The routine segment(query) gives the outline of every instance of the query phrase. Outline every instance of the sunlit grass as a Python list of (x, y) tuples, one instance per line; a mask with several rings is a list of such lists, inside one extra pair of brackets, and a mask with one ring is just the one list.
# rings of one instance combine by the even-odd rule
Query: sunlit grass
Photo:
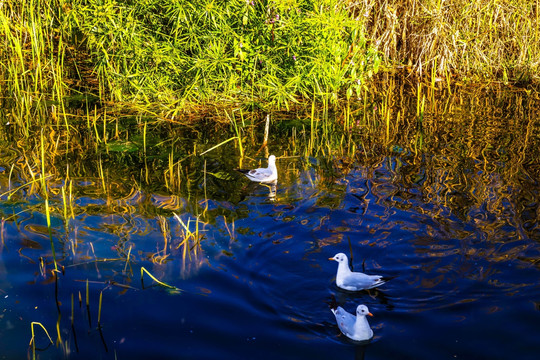
[(159, 280), (152, 275), (146, 268), (142, 267), (141, 268), (141, 282), (143, 285), (144, 287), (144, 281), (143, 276), (145, 273), (153, 280), (160, 285), (167, 288), (177, 291), (181, 291), (181, 290), (175, 287), (165, 283)]
[[(81, 0), (56, 0), (49, 2), (23, 0), (16, 2), (6, 2), (0, 9), (0, 31), (7, 45), (0, 51), (2, 92), (10, 124), (17, 124), (17, 131), (27, 137), (32, 137), (33, 125), (46, 123), (64, 128), (65, 146), (69, 147), (74, 123), (85, 117), (97, 151), (99, 144), (108, 144), (111, 137), (118, 138), (118, 122), (115, 131), (109, 129), (115, 112), (126, 110), (136, 113), (145, 113), (161, 121), (190, 122), (200, 110), (231, 122), (241, 158), (245, 152), (246, 126), (243, 109), (271, 111), (281, 110), (310, 112), (312, 106), (322, 109), (316, 119), (311, 111), (311, 137), (316, 136), (315, 128), (323, 130), (319, 143), (327, 144), (325, 135), (334, 130), (328, 115), (333, 108), (344, 110), (343, 130), (351, 129), (357, 101), (366, 105), (367, 94), (376, 74), (384, 71), (385, 75), (403, 68), (417, 75), (427, 86), (426, 96), (436, 88), (445, 87), (450, 92), (454, 83), (472, 82), (526, 85), (538, 82), (540, 59), (538, 7), (525, 0), (514, 0), (503, 4), (485, 0), (451, 2), (429, 1), (425, 3), (392, 1), (319, 0), (314, 2), (300, 0), (270, 2), (237, 0), (224, 2), (156, 0), (86, 2)], [(73, 116), (71, 107), (75, 96), (80, 97), (84, 116)], [(391, 139), (390, 129), (396, 114), (385, 112), (386, 141)], [(145, 122), (142, 148), (146, 154), (148, 130)], [(90, 103), (87, 94), (97, 95), (97, 102)], [(312, 137), (310, 153), (318, 151)]]
[(200, 248), (200, 240), (202, 239), (202, 235), (199, 231), (199, 224), (200, 222), (198, 218), (195, 219), (195, 229), (191, 231), (191, 226), (189, 225), (193, 222), (190, 218), (186, 223), (176, 214), (173, 215), (181, 225), (181, 241), (177, 248), (183, 247), (182, 256), (184, 260), (188, 257), (194, 256), (197, 257), (199, 246)]
[(29, 345), (33, 346), (32, 347), (32, 359), (36, 359), (36, 352), (35, 335), (34, 326), (37, 325), (41, 327), (47, 336), (49, 340), (49, 344), (53, 344), (53, 342), (48, 332), (44, 326), (39, 322), (31, 322), (31, 334), (32, 336)]
[(163, 248), (159, 251), (153, 254), (151, 260), (155, 263), (161, 265), (165, 263), (170, 254), (167, 253), (169, 249), (170, 237), (170, 233), (168, 223), (165, 217), (158, 215), (158, 219), (162, 235), (163, 235)]
[[(14, 58), (0, 52), (8, 71), (5, 79), (18, 102), (19, 118), (29, 114), (39, 101), (53, 100), (58, 103), (50, 108), (57, 126), (62, 117), (65, 126), (69, 128), (64, 99), (69, 95), (67, 91), (95, 91), (102, 103), (111, 100), (119, 104), (143, 104), (138, 109), (174, 115), (188, 103), (228, 104), (231, 100), (260, 107), (289, 109), (303, 98), (326, 99), (333, 102), (359, 91), (364, 79), (376, 73), (379, 61), (376, 52), (371, 51), (364, 36), (363, 23), (350, 17), (347, 1), (322, 0), (311, 3), (300, 1), (292, 6), (282, 3), (248, 2), (241, 0), (216, 3), (209, 9), (205, 0), (186, 2), (156, 0), (125, 2), (114, 1), (94, 2), (56, 0), (49, 6), (41, 2), (22, 1), (16, 6), (4, 6), (1, 10), (2, 29)], [(101, 138), (93, 122), (96, 138)]]
[(444, 2), (438, 0), (421, 2), (392, 0), (383, 2), (369, 0), (367, 1), (349, 1), (355, 14), (364, 18), (367, 24), (368, 36), (382, 55), (386, 66), (399, 65), (409, 66), (416, 74), (427, 77), (433, 87), (438, 80), (450, 81), (453, 76), (457, 76), (457, 81), (500, 81), (509, 80), (526, 83), (539, 80), (540, 52), (540, 44), (538, 36), (540, 31), (538, 4), (533, 1), (523, 0), (513, 0), (502, 3), (486, 0)]

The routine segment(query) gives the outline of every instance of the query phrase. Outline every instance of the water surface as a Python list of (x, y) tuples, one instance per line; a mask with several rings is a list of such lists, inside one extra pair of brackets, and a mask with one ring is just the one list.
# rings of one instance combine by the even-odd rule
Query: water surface
[[(0, 359), (31, 358), (31, 322), (41, 322), (56, 343), (50, 346), (41, 328), (35, 327), (39, 359), (109, 359), (483, 359), (534, 359), (540, 350), (540, 267), (539, 190), (537, 161), (528, 158), (516, 163), (517, 139), (474, 153), (475, 146), (462, 149), (448, 137), (474, 138), (480, 130), (460, 135), (451, 126), (428, 135), (441, 137), (440, 146), (416, 154), (397, 144), (358, 148), (351, 157), (323, 155), (284, 157), (276, 162), (281, 176), (272, 197), (267, 187), (251, 183), (233, 170), (238, 164), (237, 153), (226, 147), (201, 158), (193, 157), (179, 170), (189, 175), (176, 191), (165, 190), (159, 181), (144, 187), (137, 177), (144, 163), (134, 166), (128, 155), (104, 157), (106, 181), (101, 180), (98, 166), (91, 162), (71, 172), (73, 217), (65, 221), (61, 189), (67, 182), (51, 183), (52, 237), (59, 271), (56, 277), (42, 194), (28, 185), (8, 199), (7, 191), (25, 183), (24, 171), (9, 173), (16, 156), (6, 148), (1, 181), (2, 244), (0, 248)], [(366, 346), (355, 345), (340, 335), (329, 306), (333, 300), (352, 313), (358, 304), (366, 304), (375, 316), (369, 320), (376, 337)], [(393, 278), (378, 289), (354, 293), (340, 291), (335, 285), (336, 263), (327, 259), (340, 251), (350, 255), (354, 269)], [(194, 233), (197, 216), (200, 238), (183, 243), (188, 233), (174, 214)], [(146, 274), (140, 282), (142, 266), (160, 281), (180, 289), (174, 290), (157, 284)], [(290, 149), (275, 142), (270, 151), (277, 155), (290, 154)], [(266, 165), (262, 155), (258, 161), (246, 160), (244, 165)]]

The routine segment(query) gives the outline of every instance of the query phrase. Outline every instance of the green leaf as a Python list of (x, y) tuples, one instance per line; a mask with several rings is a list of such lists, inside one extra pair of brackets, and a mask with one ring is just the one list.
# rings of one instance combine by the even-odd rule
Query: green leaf
[(115, 152), (134, 152), (139, 150), (139, 146), (136, 144), (132, 142), (128, 141), (113, 141), (115, 142), (111, 142), (107, 143), (107, 147), (108, 151)]

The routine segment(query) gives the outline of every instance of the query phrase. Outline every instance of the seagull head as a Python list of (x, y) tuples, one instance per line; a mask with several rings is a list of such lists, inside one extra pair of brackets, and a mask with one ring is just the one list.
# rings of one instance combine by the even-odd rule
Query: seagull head
[(269, 164), (271, 163), (275, 163), (276, 159), (275, 155), (270, 155), (268, 159)]
[(347, 256), (343, 253), (339, 253), (335, 255), (334, 256), (334, 257), (329, 258), (329, 260), (333, 260), (338, 262), (339, 263), (343, 263), (347, 264), (348, 260)]
[(372, 316), (374, 315), (370, 312), (369, 311), (367, 306), (363, 305), (359, 305), (357, 308), (356, 312), (357, 316)]

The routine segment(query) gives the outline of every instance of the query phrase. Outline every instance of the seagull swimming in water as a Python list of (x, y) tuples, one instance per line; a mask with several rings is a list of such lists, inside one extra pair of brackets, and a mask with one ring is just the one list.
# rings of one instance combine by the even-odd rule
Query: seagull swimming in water
[(340, 288), (351, 291), (357, 291), (374, 288), (383, 284), (386, 282), (381, 275), (369, 275), (359, 272), (354, 272), (350, 270), (348, 263), (348, 259), (346, 255), (342, 253), (338, 253), (333, 257), (328, 260), (333, 260), (338, 262), (338, 266), (336, 278), (336, 285)]
[(273, 183), (277, 181), (278, 176), (277, 169), (275, 163), (276, 158), (274, 155), (270, 155), (268, 159), (268, 168), (259, 168), (251, 170), (239, 169), (236, 170), (245, 174), (251, 181), (263, 183)]
[(365, 341), (371, 339), (373, 336), (373, 332), (368, 323), (366, 316), (373, 316), (365, 305), (359, 305), (356, 310), (356, 316), (349, 313), (341, 307), (337, 307), (337, 309), (331, 309), (331, 310), (335, 316), (337, 324), (341, 332), (350, 339), (357, 341)]

